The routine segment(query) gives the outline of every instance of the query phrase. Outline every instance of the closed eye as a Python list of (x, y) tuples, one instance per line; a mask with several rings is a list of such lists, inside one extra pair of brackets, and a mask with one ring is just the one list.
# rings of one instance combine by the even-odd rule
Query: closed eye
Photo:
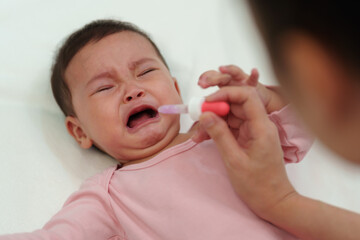
[(98, 89), (97, 89), (95, 93), (98, 93), (104, 91), (109, 90), (114, 86), (105, 86), (103, 87), (102, 87)]
[(152, 68), (150, 68), (152, 69), (148, 69), (141, 73), (139, 76), (142, 76), (147, 74), (158, 69)]

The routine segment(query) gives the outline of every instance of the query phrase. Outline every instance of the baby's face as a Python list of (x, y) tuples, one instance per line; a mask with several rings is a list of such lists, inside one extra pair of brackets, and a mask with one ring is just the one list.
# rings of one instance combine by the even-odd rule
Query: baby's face
[(66, 123), (69, 130), (82, 147), (89, 147), (92, 143), (115, 158), (123, 162), (144, 158), (153, 155), (168, 145), (178, 134), (180, 125), (178, 115), (160, 115), (157, 111), (158, 107), (165, 104), (178, 104), (182, 102), (176, 81), (171, 75), (151, 44), (147, 39), (136, 33), (126, 31), (110, 35), (97, 42), (89, 43), (74, 56), (65, 72), (65, 77), (72, 95), (73, 106), (77, 116), (67, 118)]

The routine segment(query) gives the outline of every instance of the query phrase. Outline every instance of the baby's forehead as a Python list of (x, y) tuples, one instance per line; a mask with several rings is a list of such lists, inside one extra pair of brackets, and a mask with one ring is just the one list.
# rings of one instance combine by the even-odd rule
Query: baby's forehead
[(155, 59), (160, 62), (163, 62), (162, 58), (149, 40), (145, 37), (135, 32), (128, 31), (124, 31), (111, 34), (98, 40), (92, 40), (76, 53), (69, 63), (65, 71), (65, 78), (69, 86), (75, 79), (88, 78), (107, 67), (112, 66), (115, 64), (119, 66), (121, 65), (132, 68), (136, 67), (140, 63), (147, 59)]
[(100, 39), (93, 40), (88, 43), (74, 55), (80, 54), (89, 51), (98, 51), (107, 50), (111, 52), (117, 49), (121, 48), (124, 50), (134, 51), (139, 50), (140, 46), (142, 51), (146, 48), (154, 52), (155, 54), (156, 50), (149, 40), (140, 34), (135, 32), (127, 31), (123, 31), (108, 35)]
[(111, 57), (118, 53), (117, 57), (122, 56), (125, 61), (127, 56), (132, 56), (135, 58), (141, 58), (147, 55), (152, 55), (158, 57), (160, 57), (155, 48), (149, 40), (143, 36), (137, 33), (128, 31), (124, 31), (122, 32), (116, 33), (106, 36), (101, 39), (92, 41), (87, 44), (75, 54), (72, 60), (75, 59), (83, 64), (88, 63), (90, 59), (93, 63), (97, 63), (104, 60), (103, 56)]

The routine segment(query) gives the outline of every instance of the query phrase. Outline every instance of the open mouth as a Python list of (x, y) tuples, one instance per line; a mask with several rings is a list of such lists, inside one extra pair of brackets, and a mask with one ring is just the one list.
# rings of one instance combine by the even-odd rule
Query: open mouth
[(133, 110), (130, 115), (127, 122), (127, 127), (130, 128), (134, 128), (143, 124), (157, 117), (158, 117), (159, 114), (158, 114), (157, 110), (150, 107), (142, 107)]

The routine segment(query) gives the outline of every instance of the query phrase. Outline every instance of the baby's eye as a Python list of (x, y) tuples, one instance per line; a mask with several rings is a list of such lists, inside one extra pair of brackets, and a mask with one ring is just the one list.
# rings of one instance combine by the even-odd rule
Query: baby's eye
[(112, 86), (106, 86), (102, 87), (96, 90), (96, 94), (97, 93), (108, 90), (112, 88)]
[(146, 74), (156, 70), (155, 68), (151, 68), (149, 69), (148, 69), (143, 72), (138, 76), (141, 76), (146, 75)]

